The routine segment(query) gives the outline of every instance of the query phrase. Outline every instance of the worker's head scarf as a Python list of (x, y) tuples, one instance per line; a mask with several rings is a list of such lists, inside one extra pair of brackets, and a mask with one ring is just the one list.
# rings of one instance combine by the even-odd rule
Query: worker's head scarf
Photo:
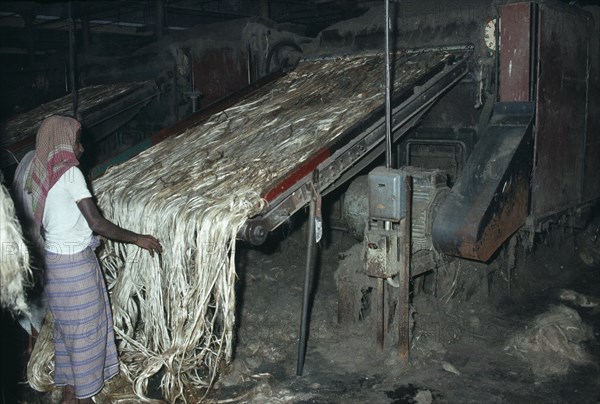
[(43, 121), (37, 133), (36, 142), (36, 149), (31, 168), (25, 187), (32, 193), (33, 210), (37, 221), (42, 223), (46, 199), (49, 191), (69, 168), (79, 165), (74, 149), (77, 139), (77, 134), (81, 127), (80, 123), (73, 118), (62, 116), (51, 116)]

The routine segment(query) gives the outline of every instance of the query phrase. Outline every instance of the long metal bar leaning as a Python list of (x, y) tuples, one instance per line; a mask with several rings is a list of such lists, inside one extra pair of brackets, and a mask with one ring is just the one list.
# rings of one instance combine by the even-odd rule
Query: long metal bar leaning
[(312, 281), (316, 258), (317, 247), (315, 226), (317, 215), (317, 204), (319, 196), (318, 185), (318, 170), (313, 171), (313, 183), (314, 187), (310, 203), (309, 222), (309, 227), (307, 243), (306, 263), (303, 296), (302, 310), (298, 350), (297, 367), (296, 376), (302, 376), (305, 358), (307, 343), (309, 319), (309, 314), (310, 298), (312, 287)]

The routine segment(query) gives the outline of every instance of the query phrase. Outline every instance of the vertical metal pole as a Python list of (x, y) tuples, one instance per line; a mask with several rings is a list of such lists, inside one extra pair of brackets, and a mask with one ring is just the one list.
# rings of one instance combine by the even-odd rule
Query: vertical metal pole
[(33, 26), (35, 15), (31, 13), (23, 12), (22, 17), (25, 23), (26, 35), (26, 40), (28, 56), (28, 62), (30, 68), (34, 68), (35, 64), (35, 50), (34, 31)]
[(535, 101), (536, 84), (535, 79), (536, 81), (537, 51), (537, 33), (538, 35), (537, 26), (538, 15), (537, 12), (537, 4), (532, 2), (530, 8), (530, 57), (529, 70), (530, 74), (529, 81), (529, 101)]
[(390, 48), (390, 31), (391, 25), (389, 11), (389, 0), (385, 0), (385, 61), (385, 104), (386, 126), (386, 168), (391, 168), (392, 164), (392, 145), (391, 122), (391, 71)]
[(191, 90), (192, 92), (196, 91), (195, 86), (195, 78), (194, 61), (194, 57), (193, 52), (190, 51), (189, 58), (190, 56), (190, 64), (191, 84)]
[(307, 243), (307, 250), (302, 309), (298, 351), (297, 366), (296, 376), (302, 376), (307, 344), (309, 312), (309, 303), (312, 286), (312, 274), (314, 270), (316, 259), (317, 246), (316, 239), (316, 226), (318, 195), (318, 173), (316, 170), (313, 175), (313, 184), (315, 188), (310, 202), (309, 223), (309, 229)]
[(72, 100), (72, 112), (74, 117), (77, 117), (78, 107), (78, 90), (77, 86), (76, 63), (75, 34), (75, 24), (73, 12), (73, 4), (72, 0), (69, 4), (69, 18), (70, 22), (69, 27), (69, 44), (70, 66), (70, 77)]
[(500, 19), (501, 15), (499, 11), (496, 12), (495, 35), (496, 49), (494, 62), (495, 66), (495, 72), (494, 77), (495, 75), (494, 92), (494, 102), (497, 102), (499, 100), (500, 74), (500, 51), (501, 53), (500, 44)]
[(155, 34), (156, 40), (161, 39), (164, 35), (165, 27), (165, 23), (164, 4), (163, 0), (155, 0)]
[(246, 47), (246, 57), (247, 77), (247, 83), (248, 85), (252, 84), (252, 53), (250, 44), (248, 43)]
[(87, 13), (87, 7), (85, 3), (80, 5), (83, 7), (83, 12), (80, 16), (81, 26), (81, 35), (83, 48), (86, 49), (91, 45), (91, 33), (90, 28), (89, 17)]
[[(392, 168), (392, 145), (391, 122), (391, 72), (390, 49), (390, 29), (389, 0), (385, 0), (385, 118), (386, 140), (386, 168)], [(377, 285), (376, 308), (376, 332), (377, 350), (382, 352), (384, 343), (385, 321), (385, 282), (383, 278), (377, 278)], [(384, 228), (391, 231), (392, 225), (390, 221), (384, 221)]]
[(260, 10), (260, 17), (265, 19), (269, 19), (270, 17), (270, 7), (269, 0), (260, 0), (259, 4)]
[(406, 176), (406, 215), (403, 221), (401, 251), (402, 255), (401, 266), (399, 275), (398, 302), (398, 353), (400, 360), (404, 363), (408, 362), (410, 334), (410, 309), (409, 305), (411, 255), (412, 250), (411, 246), (412, 242), (411, 238), (412, 228), (411, 218), (412, 216), (412, 177)]
[(376, 343), (377, 351), (379, 352), (383, 351), (384, 343), (385, 319), (385, 303), (384, 305), (385, 297), (385, 278), (377, 278), (376, 303), (375, 301), (376, 325), (375, 323), (376, 331)]

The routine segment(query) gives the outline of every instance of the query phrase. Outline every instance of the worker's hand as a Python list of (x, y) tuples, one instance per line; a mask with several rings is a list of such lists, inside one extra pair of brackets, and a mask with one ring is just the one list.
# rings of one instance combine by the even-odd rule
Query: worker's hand
[(154, 256), (154, 252), (162, 253), (162, 246), (158, 240), (154, 237), (150, 235), (144, 235), (138, 234), (135, 243), (136, 245), (149, 251), (151, 256)]

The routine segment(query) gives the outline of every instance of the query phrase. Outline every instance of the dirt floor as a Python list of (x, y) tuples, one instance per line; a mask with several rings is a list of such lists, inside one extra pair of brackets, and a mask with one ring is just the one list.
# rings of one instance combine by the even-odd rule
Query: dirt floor
[[(304, 235), (301, 229), (259, 250), (243, 251), (240, 275), (241, 309), (239, 337), (235, 359), (229, 372), (216, 386), (216, 399), (238, 397), (241, 402), (348, 403), (481, 403), (600, 403), (600, 343), (600, 307), (581, 307), (570, 303), (590, 329), (589, 338), (579, 344), (589, 355), (589, 362), (578, 366), (569, 365), (567, 374), (561, 376), (533, 375), (532, 364), (517, 357), (509, 349), (517, 331), (530, 328), (536, 316), (564, 303), (559, 297), (560, 290), (567, 289), (600, 298), (600, 267), (585, 266), (579, 258), (572, 231), (558, 231), (540, 238), (534, 250), (528, 253), (518, 250), (510, 290), (501, 269), (462, 262), (462, 269), (449, 276), (454, 282), (452, 293), (428, 293), (427, 287), (413, 296), (414, 322), (409, 363), (403, 366), (397, 355), (395, 329), (393, 322), (387, 334), (383, 352), (377, 353), (371, 311), (353, 325), (341, 326), (337, 324), (337, 295), (335, 273), (342, 261), (349, 260), (360, 266), (360, 246), (353, 246), (355, 240), (342, 232), (333, 232), (321, 250), (319, 271), (315, 287), (308, 345), (303, 377), (296, 377), (298, 341), (305, 259)], [(488, 279), (492, 279), (491, 292), (487, 293)], [(504, 262), (501, 251), (496, 262)]]
[[(338, 308), (336, 274), (341, 266), (360, 265), (360, 247), (352, 237), (341, 231), (329, 232), (321, 244), (318, 269), (315, 275), (309, 337), (303, 375), (296, 376), (299, 329), (305, 267), (305, 228), (301, 217), (272, 236), (267, 244), (259, 248), (239, 247), (238, 326), (234, 360), (205, 402), (292, 403), (550, 403), (600, 403), (600, 307), (593, 298), (600, 299), (600, 264), (594, 260), (595, 232), (580, 233), (576, 238), (573, 231), (561, 229), (539, 236), (532, 251), (526, 252), (517, 246), (516, 265), (511, 274), (503, 269), (511, 257), (502, 250), (491, 267), (465, 261), (452, 263), (438, 275), (436, 289), (430, 275), (421, 286), (413, 285), (413, 325), (409, 363), (403, 365), (397, 356), (395, 324), (391, 318), (383, 352), (377, 352), (368, 292), (362, 297), (360, 319), (354, 324), (339, 325), (337, 321)], [(517, 331), (532, 331), (534, 319), (556, 307), (572, 308), (579, 316), (587, 335), (574, 343), (578, 353), (583, 353), (585, 360), (578, 364), (569, 363), (554, 352), (538, 352), (538, 356), (558, 367), (558, 375), (534, 373), (536, 365), (514, 349), (514, 342), (525, 337)], [(23, 383), (23, 367), (27, 357), (27, 339), (8, 317), (2, 316), (2, 403), (48, 403), (56, 400), (56, 395), (34, 393)], [(588, 296), (587, 300), (580, 298), (559, 298), (564, 288)]]

